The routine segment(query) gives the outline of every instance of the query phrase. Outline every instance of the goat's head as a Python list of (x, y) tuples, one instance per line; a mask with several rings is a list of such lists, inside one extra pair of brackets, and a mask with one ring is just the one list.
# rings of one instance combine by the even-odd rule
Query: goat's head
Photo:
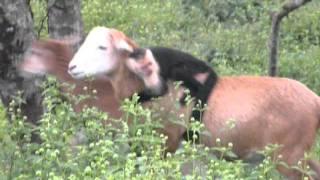
[(72, 50), (70, 46), (66, 41), (60, 40), (40, 40), (34, 42), (30, 48), (26, 52), (22, 62), (18, 66), (19, 70), (35, 75), (40, 75), (51, 74), (58, 69), (62, 67), (61, 71), (67, 71), (67, 66), (68, 62), (72, 57)]
[(120, 61), (124, 61), (137, 45), (131, 40), (122, 32), (117, 30), (104, 27), (94, 27), (89, 33), (84, 42), (76, 53), (73, 58), (69, 64), (69, 68), (68, 73), (76, 79), (82, 79), (88, 76), (107, 75), (111, 75), (119, 66)]

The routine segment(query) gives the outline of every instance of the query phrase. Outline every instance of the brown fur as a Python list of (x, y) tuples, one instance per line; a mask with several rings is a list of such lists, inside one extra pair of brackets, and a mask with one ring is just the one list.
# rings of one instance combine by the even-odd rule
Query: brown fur
[[(178, 115), (184, 114), (184, 120), (186, 123), (190, 114), (192, 106), (188, 107), (183, 107), (176, 110), (175, 104), (180, 97), (183, 96), (183, 89), (181, 88), (178, 90), (175, 89), (173, 83), (169, 83), (169, 87), (168, 94), (156, 100), (149, 102), (144, 103), (143, 106), (146, 107), (159, 109), (163, 109), (164, 111), (159, 112), (158, 115), (163, 123), (164, 128), (158, 130), (158, 132), (168, 136), (166, 143), (166, 152), (175, 152), (177, 149), (181, 140), (181, 138), (186, 129), (181, 126), (171, 122), (170, 120), (176, 120), (178, 117)], [(136, 75), (131, 72), (126, 65), (124, 61), (120, 61), (118, 68), (114, 72), (110, 79), (112, 85), (116, 93), (116, 97), (118, 97), (120, 101), (126, 98), (130, 97), (135, 93), (142, 91), (145, 87), (143, 81)]]
[[(302, 84), (296, 81), (284, 78), (242, 76), (240, 77), (223, 77), (219, 79), (217, 84), (209, 98), (208, 103), (208, 108), (204, 113), (203, 122), (207, 130), (211, 133), (211, 137), (205, 136), (201, 137), (201, 142), (210, 147), (215, 146), (216, 138), (220, 138), (223, 146), (230, 142), (233, 142), (233, 150), (240, 158), (244, 158), (257, 150), (262, 150), (267, 144), (278, 144), (282, 146), (275, 152), (274, 156), (282, 155), (282, 160), (290, 165), (295, 165), (313, 145), (319, 125), (320, 117), (320, 98), (314, 93)], [(112, 75), (111, 81), (116, 92), (120, 94), (119, 98), (129, 97), (134, 93), (141, 91), (144, 87), (143, 81), (136, 77), (138, 76), (131, 73), (127, 67), (125, 56), (119, 56), (118, 62), (119, 66), (117, 71)], [(168, 122), (163, 130), (168, 136), (167, 147), (169, 151), (174, 152), (178, 147), (181, 136), (185, 129)], [(173, 108), (173, 101), (170, 101), (170, 96), (164, 96), (160, 103), (165, 110), (161, 117), (164, 119), (168, 117), (167, 115)], [(279, 171), (285, 175), (290, 179), (299, 179), (301, 175), (296, 171), (287, 169), (283, 167), (279, 167)], [(317, 174), (316, 179), (320, 179), (319, 166), (315, 161), (308, 161), (309, 165)], [(179, 97), (179, 91), (170, 88), (173, 97)], [(190, 110), (183, 108), (180, 111), (189, 116)], [(127, 40), (127, 37), (119, 36), (115, 40)], [(234, 123), (235, 127), (233, 128), (228, 127), (228, 122)], [(176, 112), (176, 116), (180, 114), (180, 112)], [(150, 102), (152, 106), (154, 102)]]
[(112, 37), (113, 42), (114, 41), (123, 40), (129, 44), (132, 48), (138, 48), (138, 46), (133, 40), (129, 38), (122, 32), (115, 29), (110, 29)]
[[(220, 137), (222, 145), (226, 145), (231, 141), (233, 144), (233, 150), (240, 158), (244, 159), (253, 152), (264, 149), (267, 144), (278, 144), (283, 146), (275, 152), (274, 156), (282, 155), (282, 160), (290, 165), (295, 165), (313, 145), (319, 125), (320, 116), (319, 111), (320, 104), (319, 97), (305, 86), (294, 80), (283, 78), (241, 76), (239, 77), (224, 77), (220, 78), (217, 85), (211, 95), (208, 102), (208, 107), (204, 115), (203, 122), (207, 130), (212, 133), (210, 137), (206, 136), (201, 137), (202, 143), (210, 147), (215, 146), (216, 139)], [(180, 138), (185, 129), (168, 123), (164, 129), (167, 136), (169, 136), (168, 145), (169, 151), (175, 151), (179, 144)], [(281, 167), (278, 170), (292, 179), (299, 179), (300, 176), (298, 172)], [(170, 110), (173, 102), (164, 98), (160, 103), (166, 110)], [(319, 165), (314, 161), (308, 162), (310, 166), (317, 174), (317, 179), (319, 176)], [(132, 93), (139, 92), (143, 85), (141, 80), (137, 79), (135, 83), (139, 82), (141, 85), (135, 92), (131, 87)], [(228, 127), (228, 121), (235, 124), (234, 128)], [(185, 109), (182, 113), (187, 114), (191, 109)], [(130, 83), (130, 79), (123, 79), (126, 84)], [(178, 93), (171, 89), (170, 93), (174, 93), (178, 97)], [(120, 83), (117, 88), (124, 89)], [(129, 69), (123, 68), (126, 72)]]
[[(258, 150), (262, 150), (267, 144), (278, 144), (282, 147), (275, 152), (275, 157), (281, 154), (283, 161), (290, 165), (295, 165), (312, 146), (315, 140), (320, 119), (320, 98), (305, 86), (297, 81), (283, 78), (257, 77), (247, 76), (241, 77), (221, 77), (208, 100), (208, 108), (204, 114), (203, 121), (207, 130), (211, 133), (211, 137), (203, 136), (201, 142), (208, 146), (215, 146), (216, 138), (220, 138), (223, 145), (227, 145), (228, 142), (233, 142), (233, 150), (240, 158), (244, 158), (251, 153)], [(278, 170), (291, 179), (298, 179), (300, 176), (298, 172), (281, 167)], [(314, 161), (310, 165), (317, 174), (316, 178), (320, 178), (319, 167)], [(173, 139), (173, 143), (169, 146), (174, 150), (178, 142)], [(235, 127), (230, 129), (228, 126), (228, 121), (235, 124)]]
[[(97, 90), (96, 98), (89, 98), (80, 103), (81, 104), (74, 105), (75, 110), (78, 112), (82, 110), (85, 104), (90, 107), (94, 106), (102, 111), (106, 112), (113, 118), (120, 118), (122, 114), (119, 109), (120, 105), (119, 101), (115, 98), (114, 91), (111, 85), (109, 80), (105, 78), (99, 78), (92, 81), (86, 81), (88, 82), (73, 79), (67, 72), (68, 64), (74, 54), (68, 44), (62, 41), (54, 40), (41, 40), (33, 43), (31, 49), (39, 51), (42, 55), (41, 54), (42, 61), (46, 62), (47, 69), (47, 73), (52, 75), (56, 77), (61, 82), (66, 82), (70, 84), (76, 86), (72, 92), (74, 95), (85, 94), (94, 90)], [(34, 65), (30, 63), (33, 56), (32, 53), (30, 56), (26, 56), (24, 60), (20, 66), (21, 69)], [(86, 92), (84, 89), (85, 85), (88, 89)], [(63, 90), (66, 91), (66, 89)]]
[[(82, 87), (87, 86), (89, 91), (95, 89), (97, 90), (97, 99), (93, 99), (91, 98), (86, 100), (80, 104), (73, 106), (78, 112), (82, 109), (84, 105), (95, 106), (101, 110), (109, 113), (111, 117), (118, 118), (123, 114), (119, 110), (119, 102), (125, 98), (130, 96), (134, 93), (144, 88), (143, 82), (136, 76), (126, 69), (124, 64), (120, 65), (114, 73), (118, 75), (111, 77), (111, 81), (105, 79), (99, 78), (90, 82), (86, 82), (79, 80), (72, 79), (70, 75), (67, 72), (68, 64), (73, 54), (68, 45), (61, 41), (53, 40), (42, 40), (34, 43), (32, 47), (43, 52), (42, 57), (48, 67), (48, 73), (57, 77), (60, 82), (66, 82), (70, 84), (75, 84), (76, 86), (72, 93), (75, 94), (86, 94)], [(179, 144), (181, 135), (185, 131), (183, 127), (165, 121), (165, 128), (158, 131), (169, 137), (167, 143), (168, 151), (173, 152), (177, 149)], [(170, 95), (166, 98), (161, 98), (159, 104), (162, 104), (166, 107), (163, 109), (174, 109), (175, 96)], [(26, 57), (20, 67), (22, 69), (26, 66), (30, 66), (29, 57)], [(169, 116), (176, 112), (167, 113), (163, 111), (162, 119), (166, 120), (171, 118)], [(145, 106), (151, 107), (157, 103), (146, 103)], [(115, 89), (114, 91), (111, 85), (111, 83)], [(181, 114), (184, 112), (181, 109)]]
[[(254, 77), (247, 76), (241, 77), (222, 77), (209, 98), (207, 111), (204, 114), (203, 122), (205, 126), (211, 133), (212, 137), (203, 137), (203, 143), (209, 146), (215, 146), (215, 138), (221, 138), (222, 144), (226, 145), (229, 141), (233, 143), (233, 151), (242, 158), (252, 151), (261, 150), (265, 146), (269, 144), (275, 144), (284, 145), (276, 153), (276, 155), (281, 154), (284, 161), (290, 165), (297, 163), (303, 157), (304, 153), (309, 150), (314, 142), (319, 124), (320, 117), (319, 112), (319, 97), (305, 86), (297, 81), (284, 78)], [(295, 176), (295, 172), (282, 168), (279, 170), (290, 176)], [(227, 121), (234, 121), (235, 127), (231, 129), (227, 127)]]

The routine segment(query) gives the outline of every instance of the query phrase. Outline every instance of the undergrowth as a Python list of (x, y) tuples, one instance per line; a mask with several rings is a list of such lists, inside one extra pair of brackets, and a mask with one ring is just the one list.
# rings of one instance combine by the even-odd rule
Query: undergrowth
[[(261, 153), (267, 158), (255, 164), (249, 164), (240, 160), (226, 161), (223, 156), (236, 157), (232, 152), (233, 143), (229, 143), (226, 147), (219, 144), (221, 140), (216, 139), (217, 147), (206, 147), (200, 144), (196, 144), (191, 141), (182, 141), (180, 148), (174, 153), (165, 153), (165, 143), (167, 139), (165, 135), (158, 133), (158, 129), (163, 127), (162, 121), (158, 118), (156, 109), (143, 108), (137, 101), (139, 97), (135, 95), (132, 99), (125, 99), (121, 107), (125, 114), (122, 119), (112, 119), (105, 113), (98, 111), (97, 108), (87, 107), (80, 112), (76, 113), (71, 104), (63, 100), (62, 95), (59, 90), (60, 85), (52, 77), (45, 82), (43, 91), (45, 111), (37, 128), (25, 122), (26, 117), (21, 115), (19, 101), (13, 100), (8, 108), (8, 113), (1, 112), (2, 118), (10, 121), (1, 121), (0, 177), (7, 179), (115, 179), (211, 179), (215, 178), (228, 179), (282, 179), (275, 169), (275, 166), (282, 162), (269, 156), (278, 147), (274, 145), (267, 146)], [(31, 142), (31, 132), (37, 132), (42, 139), (42, 143)], [(197, 122), (192, 122), (189, 130), (200, 131), (203, 126)], [(69, 98), (69, 102), (86, 98), (81, 96)], [(183, 124), (177, 115), (172, 123)], [(301, 165), (298, 169), (305, 170), (306, 174), (309, 170)]]

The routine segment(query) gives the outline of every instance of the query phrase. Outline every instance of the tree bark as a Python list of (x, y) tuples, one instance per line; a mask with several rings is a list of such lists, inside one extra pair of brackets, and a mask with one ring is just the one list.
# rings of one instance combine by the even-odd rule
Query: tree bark
[[(22, 90), (25, 103), (21, 104), (22, 113), (27, 116), (27, 121), (36, 124), (42, 114), (41, 97), (40, 89), (35, 86), (35, 80), (27, 80), (22, 78), (16, 68), (16, 66), (20, 61), (25, 51), (29, 46), (35, 37), (33, 26), (33, 22), (29, 4), (24, 0), (1, 0), (0, 3), (0, 91), (1, 99), (4, 105), (8, 106), (13, 96), (17, 95), (17, 92)], [(38, 136), (33, 136), (31, 140), (36, 141), (39, 140)]]
[[(81, 0), (47, 0), (48, 6), (47, 4), (48, 16), (48, 29), (50, 37), (53, 38), (59, 39), (67, 37), (76, 37), (83, 38), (83, 24), (81, 16)], [(76, 45), (79, 46), (79, 44)]]
[(268, 71), (269, 76), (276, 76), (277, 74), (278, 53), (278, 49), (279, 43), (278, 43), (280, 27), (280, 23), (283, 18), (289, 15), (289, 13), (297, 9), (302, 6), (311, 1), (312, 0), (291, 0), (283, 5), (281, 10), (280, 11), (271, 13), (272, 22), (270, 38), (269, 39), (269, 51), (270, 49), (269, 56), (269, 73)]

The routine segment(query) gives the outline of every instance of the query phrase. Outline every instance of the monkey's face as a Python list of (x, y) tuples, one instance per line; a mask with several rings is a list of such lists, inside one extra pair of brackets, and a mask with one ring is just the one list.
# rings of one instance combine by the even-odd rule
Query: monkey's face
[(133, 72), (138, 75), (138, 77), (142, 79), (146, 88), (146, 90), (145, 91), (152, 95), (162, 95), (166, 92), (167, 88), (166, 84), (160, 75), (160, 67), (159, 65), (153, 56), (152, 52), (148, 49), (144, 51), (140, 51), (143, 53), (136, 56), (132, 56), (126, 60), (126, 63), (129, 69)]

